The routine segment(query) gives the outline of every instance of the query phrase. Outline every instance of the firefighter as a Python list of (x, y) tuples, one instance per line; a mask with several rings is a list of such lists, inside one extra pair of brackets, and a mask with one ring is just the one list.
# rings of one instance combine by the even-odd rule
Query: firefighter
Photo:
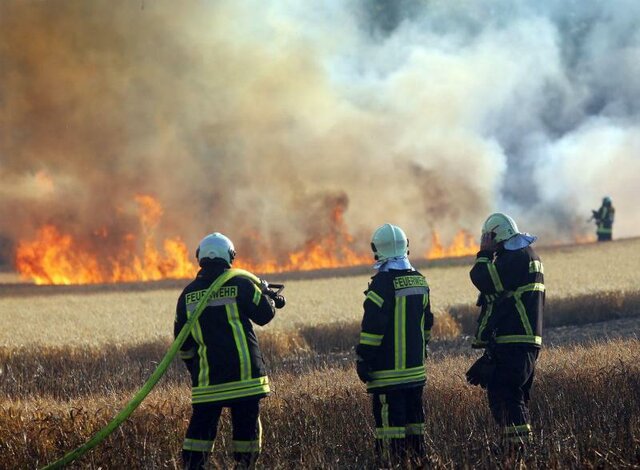
[(424, 432), (425, 428), (422, 396), (426, 380), (425, 369), (425, 359), (433, 321), (430, 305), (430, 294), (427, 282), (423, 276), (411, 266), (408, 257), (408, 240), (402, 228), (386, 223), (374, 232), (371, 243), (377, 270), (365, 292), (364, 309), (359, 343), (356, 348), (357, 356), (356, 366), (358, 377), (366, 384), (367, 392), (371, 394), (376, 431), (375, 440), (376, 455), (382, 463), (399, 464), (407, 458), (414, 464), (419, 464), (425, 456)]
[(489, 372), (487, 377), (474, 377), (474, 366), (468, 373), (469, 383), (480, 384), (486, 388), (490, 409), (495, 420), (502, 429), (502, 444), (505, 449), (522, 448), (532, 440), (532, 432), (528, 407), (536, 363), (542, 343), (542, 326), (545, 291), (542, 262), (531, 246), (537, 237), (519, 231), (515, 221), (503, 213), (494, 213), (488, 217), (483, 226), (480, 250), (470, 274), (471, 280), (480, 293), (478, 303), (481, 307), (477, 331), (473, 344), (473, 348), (486, 348), (485, 355), (478, 363), (491, 363), (493, 367), (481, 369)]
[(597, 210), (592, 211), (592, 219), (595, 220), (597, 228), (596, 230), (598, 241), (608, 241), (612, 240), (612, 230), (615, 214), (615, 209), (612, 205), (612, 199), (608, 196), (604, 196), (601, 207)]
[[(185, 469), (205, 469), (217, 432), (217, 426), (223, 407), (231, 409), (233, 457), (238, 468), (252, 468), (261, 450), (261, 426), (259, 416), (259, 401), (270, 393), (269, 382), (260, 350), (251, 322), (262, 326), (271, 321), (275, 314), (275, 308), (282, 308), (285, 304), (285, 298), (268, 289), (266, 282), (259, 285), (245, 277), (237, 276), (227, 281), (210, 299), (181, 348), (179, 353), (191, 376), (192, 386), (192, 416), (184, 439), (182, 455)], [(230, 239), (217, 232), (203, 237), (195, 254), (201, 267), (195, 279), (179, 295), (174, 331), (176, 337), (190, 316), (194, 311), (201, 297), (215, 280), (231, 267), (236, 253)]]

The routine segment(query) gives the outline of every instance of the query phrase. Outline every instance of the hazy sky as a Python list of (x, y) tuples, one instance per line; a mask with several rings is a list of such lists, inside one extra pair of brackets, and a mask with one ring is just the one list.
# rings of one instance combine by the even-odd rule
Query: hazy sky
[[(40, 225), (50, 222), (104, 250), (117, 249), (121, 235), (137, 228), (135, 194), (150, 194), (164, 206), (161, 234), (182, 236), (190, 247), (211, 230), (224, 231), (241, 246), (265, 249), (277, 254), (297, 248), (309, 238), (326, 233), (334, 207), (344, 207), (347, 226), (366, 250), (372, 229), (387, 221), (403, 225), (419, 253), (426, 249), (434, 228), (447, 238), (462, 228), (477, 233), (487, 213), (500, 210), (512, 214), (522, 228), (552, 243), (595, 231), (585, 220), (606, 194), (612, 197), (618, 213), (614, 236), (639, 235), (640, 217), (637, 189), (640, 171), (640, 2), (633, 0), (481, 1), (238, 1), (4, 0), (0, 1), (0, 234), (10, 240), (32, 237)], [(94, 234), (106, 228), (113, 237), (96, 239)]]

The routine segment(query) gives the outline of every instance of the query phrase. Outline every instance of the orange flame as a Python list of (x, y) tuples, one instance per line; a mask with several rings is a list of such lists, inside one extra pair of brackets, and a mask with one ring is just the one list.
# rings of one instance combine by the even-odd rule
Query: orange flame
[(83, 248), (71, 235), (61, 233), (54, 225), (45, 225), (39, 229), (36, 240), (19, 242), (16, 253), (16, 264), (18, 271), (23, 278), (30, 279), (36, 284), (85, 284), (110, 282), (159, 280), (169, 278), (184, 278), (192, 276), (196, 271), (196, 265), (191, 262), (185, 245), (179, 237), (164, 240), (162, 252), (157, 249), (151, 238), (144, 240), (144, 251), (142, 256), (129, 253), (124, 253), (116, 259), (112, 258), (101, 264), (98, 256)]
[[(47, 224), (40, 228), (35, 239), (31, 241), (20, 241), (17, 246), (15, 262), (18, 271), (23, 278), (30, 279), (37, 284), (79, 284), (147, 280), (156, 280), (168, 278), (184, 278), (192, 276), (196, 271), (196, 267), (190, 258), (184, 242), (178, 237), (170, 238), (163, 241), (161, 251), (157, 248), (154, 231), (163, 213), (161, 205), (153, 197), (146, 195), (138, 195), (134, 198), (138, 205), (138, 211), (142, 232), (142, 255), (137, 254), (138, 237), (132, 234), (126, 235), (122, 241), (123, 251), (117, 255), (104, 259), (68, 234), (62, 233), (55, 225)], [(95, 239), (109, 239), (109, 231), (103, 227), (94, 232)]]
[(458, 257), (470, 255), (475, 255), (479, 250), (479, 245), (473, 236), (468, 231), (460, 230), (455, 236), (452, 242), (449, 246), (443, 246), (441, 242), (439, 234), (435, 231), (432, 235), (432, 241), (431, 248), (427, 251), (426, 256), (427, 259), (433, 259), (449, 257)]
[(37, 239), (31, 242), (20, 242), (17, 247), (16, 260), (16, 265), (19, 272), (23, 277), (32, 279), (36, 284), (57, 284), (96, 283), (102, 281), (97, 259), (89, 253), (78, 249), (72, 236), (61, 234), (54, 225), (45, 225), (39, 230)]
[[(198, 268), (184, 242), (178, 237), (168, 238), (158, 242), (155, 235), (156, 229), (163, 215), (163, 208), (157, 200), (148, 195), (138, 195), (134, 197), (137, 204), (140, 227), (140, 234), (126, 234), (120, 241), (118, 254), (102, 256), (90, 248), (92, 243), (108, 241), (111, 235), (105, 226), (94, 231), (91, 240), (79, 241), (50, 223), (41, 227), (34, 240), (18, 242), (16, 254), (16, 264), (19, 274), (37, 284), (77, 284), (157, 280), (171, 278), (189, 278), (194, 276)], [(339, 200), (334, 202), (326, 232), (314, 238), (310, 238), (298, 249), (281, 258), (270, 256), (257, 261), (239, 255), (233, 266), (259, 273), (299, 271), (372, 264), (374, 260), (368, 246), (356, 249), (354, 238), (349, 232), (344, 217), (347, 201)], [(425, 256), (430, 259), (474, 254), (478, 249), (478, 245), (470, 234), (461, 230), (456, 236), (450, 246), (443, 246), (437, 233), (432, 235), (432, 246)], [(270, 247), (255, 233), (249, 237), (259, 253), (271, 253)]]
[(347, 228), (344, 219), (344, 213), (346, 209), (344, 202), (338, 201), (332, 210), (328, 233), (317, 239), (309, 239), (303, 247), (289, 254), (286, 260), (271, 259), (266, 261), (255, 262), (239, 257), (234, 264), (241, 268), (260, 273), (267, 273), (293, 271), (303, 271), (341, 267), (365, 265), (373, 262), (373, 255), (367, 251), (359, 252), (353, 248), (354, 240)]

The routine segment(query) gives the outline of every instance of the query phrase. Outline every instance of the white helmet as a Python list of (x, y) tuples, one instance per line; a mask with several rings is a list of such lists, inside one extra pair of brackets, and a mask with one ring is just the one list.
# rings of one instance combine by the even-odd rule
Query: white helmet
[(200, 242), (196, 252), (196, 256), (199, 262), (206, 258), (212, 259), (221, 258), (231, 265), (234, 259), (236, 254), (233, 243), (229, 238), (222, 234), (217, 232), (215, 232), (204, 237)]
[(375, 255), (375, 260), (384, 260), (395, 257), (409, 255), (408, 247), (409, 243), (405, 233), (400, 227), (387, 223), (375, 230), (372, 237), (371, 243), (371, 247)]
[(494, 241), (497, 243), (507, 240), (520, 233), (514, 219), (503, 213), (493, 213), (485, 220), (482, 230), (482, 234), (489, 233), (495, 233)]

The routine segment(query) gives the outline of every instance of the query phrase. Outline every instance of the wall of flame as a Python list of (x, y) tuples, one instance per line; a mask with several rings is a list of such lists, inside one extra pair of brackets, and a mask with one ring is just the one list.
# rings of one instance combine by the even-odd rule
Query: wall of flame
[[(179, 236), (159, 240), (155, 231), (164, 212), (158, 201), (148, 195), (137, 195), (135, 199), (139, 206), (140, 232), (125, 235), (125, 249), (106, 259), (101, 258), (80, 242), (54, 225), (46, 225), (40, 228), (35, 239), (19, 241), (16, 252), (16, 267), (21, 275), (37, 284), (79, 284), (158, 280), (170, 278), (176, 279), (193, 277), (198, 269), (196, 260)], [(322, 239), (310, 240), (299, 249), (290, 253), (285, 260), (276, 259), (265, 250), (265, 256), (256, 262), (240, 254), (234, 262), (234, 266), (260, 273), (300, 271), (360, 265), (372, 263), (372, 254), (363, 250), (359, 252), (353, 250), (354, 241), (345, 225), (341, 208), (337, 206), (330, 221), (331, 232)], [(460, 232), (450, 246), (444, 247), (436, 234), (431, 248), (426, 255), (430, 259), (453, 256), (462, 256), (474, 253), (479, 249), (471, 235)], [(97, 239), (110, 237), (107, 228), (94, 234)], [(253, 242), (259, 245), (261, 241), (256, 234)]]
[(473, 239), (487, 213), (502, 209), (515, 217), (523, 230), (538, 234), (543, 242), (581, 239), (595, 231), (586, 219), (605, 193), (611, 195), (619, 213), (614, 236), (636, 235), (640, 220), (636, 185), (640, 167), (640, 81), (636, 80), (640, 37), (640, 3), (622, 0), (583, 2), (562, 9), (552, 0), (526, 0), (515, 4), (489, 0), (483, 7), (440, 0), (428, 2), (382, 1), (329, 2), (185, 1), (132, 2), (124, 0), (58, 0), (38, 1), (2, 0), (0, 10), (0, 264), (14, 264), (28, 278), (40, 282), (103, 282), (188, 276), (194, 272), (192, 252), (201, 236), (219, 230), (235, 240), (244, 267), (264, 272), (369, 263), (368, 238), (377, 226), (388, 221), (404, 227), (418, 257), (474, 251)]

